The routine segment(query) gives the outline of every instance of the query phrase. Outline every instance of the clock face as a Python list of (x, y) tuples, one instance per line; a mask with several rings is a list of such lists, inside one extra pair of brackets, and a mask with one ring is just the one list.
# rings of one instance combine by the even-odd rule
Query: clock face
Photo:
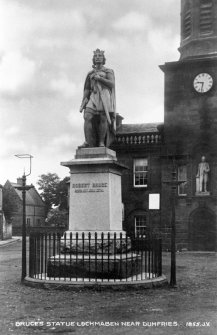
[(212, 88), (213, 84), (213, 79), (210, 74), (206, 73), (199, 73), (195, 78), (193, 84), (195, 90), (199, 93), (205, 93), (209, 91)]

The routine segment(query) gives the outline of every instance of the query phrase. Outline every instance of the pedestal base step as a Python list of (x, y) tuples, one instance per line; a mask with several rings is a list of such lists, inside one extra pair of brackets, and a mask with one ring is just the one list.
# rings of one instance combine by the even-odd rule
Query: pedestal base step
[(88, 278), (94, 278), (117, 279), (122, 279), (136, 275), (142, 273), (142, 267), (141, 256), (137, 254), (130, 253), (123, 255), (119, 254), (115, 255), (57, 255), (49, 258), (47, 268), (47, 277), (60, 277), (81, 278), (79, 277)]

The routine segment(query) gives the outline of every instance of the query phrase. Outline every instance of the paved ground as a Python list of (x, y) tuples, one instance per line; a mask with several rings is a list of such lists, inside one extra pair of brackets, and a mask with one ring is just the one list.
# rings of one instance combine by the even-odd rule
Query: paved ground
[[(1, 322), (0, 327), (2, 335), (13, 334), (17, 335), (30, 334), (96, 334), (123, 334), (174, 335), (178, 334), (195, 335), (217, 335), (217, 253), (177, 253), (177, 279), (178, 289), (165, 288), (152, 290), (148, 289), (135, 291), (83, 291), (77, 292), (53, 290), (52, 291), (27, 287), (20, 284), (21, 264), (21, 240), (8, 245), (0, 246), (0, 308)], [(168, 275), (169, 269), (169, 254), (163, 254), (164, 273)]]

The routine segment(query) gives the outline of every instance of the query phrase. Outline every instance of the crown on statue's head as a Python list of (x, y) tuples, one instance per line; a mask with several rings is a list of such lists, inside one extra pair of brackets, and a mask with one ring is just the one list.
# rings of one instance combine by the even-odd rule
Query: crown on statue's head
[(98, 47), (94, 52), (93, 50), (93, 59), (92, 57), (93, 64), (93, 68), (96, 64), (96, 58), (97, 56), (101, 56), (103, 60), (102, 63), (104, 65), (106, 61), (105, 54), (104, 56), (104, 51), (99, 49)]
[(94, 56), (97, 54), (101, 54), (100, 55), (104, 56), (104, 51), (97, 48), (94, 52), (93, 50)]

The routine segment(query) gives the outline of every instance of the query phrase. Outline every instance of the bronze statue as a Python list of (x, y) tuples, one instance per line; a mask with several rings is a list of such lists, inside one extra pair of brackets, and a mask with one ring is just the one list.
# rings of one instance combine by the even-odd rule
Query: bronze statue
[(96, 49), (93, 56), (93, 69), (87, 75), (84, 86), (84, 91), (82, 103), (80, 108), (80, 112), (84, 111), (84, 125), (85, 143), (79, 147), (109, 147), (115, 136), (116, 121), (115, 100), (115, 79), (113, 70), (104, 67), (105, 61), (104, 51)]

